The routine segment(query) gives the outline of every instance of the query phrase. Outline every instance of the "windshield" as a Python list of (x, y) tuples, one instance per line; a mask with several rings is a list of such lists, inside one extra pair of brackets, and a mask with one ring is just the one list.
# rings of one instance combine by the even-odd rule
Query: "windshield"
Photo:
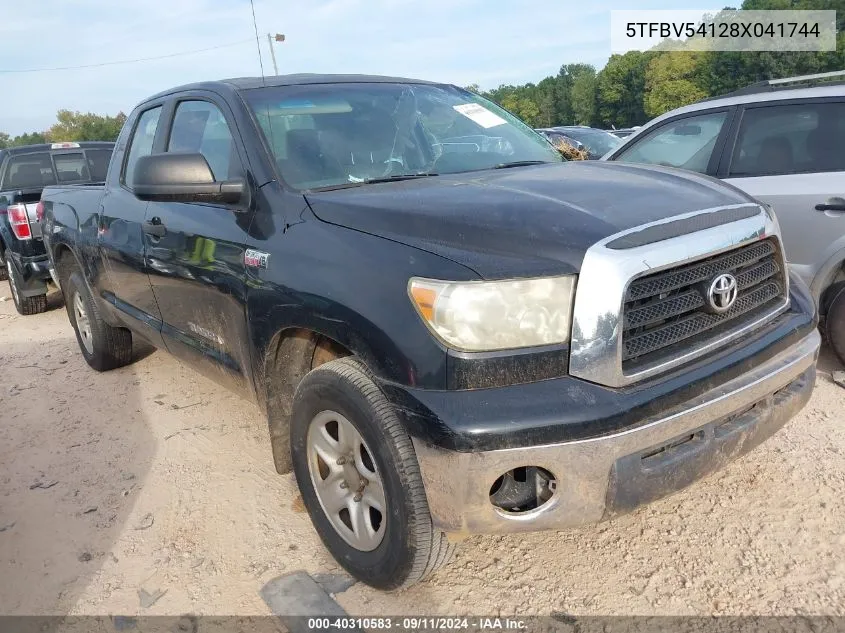
[(587, 128), (568, 128), (559, 132), (583, 144), (587, 149), (591, 155), (601, 156), (614, 149), (622, 143), (621, 139), (613, 135), (602, 130)]
[(453, 86), (385, 83), (349, 83), (257, 88), (243, 93), (256, 116), (285, 182), (298, 189), (312, 189), (409, 176), (465, 172), (535, 162), (561, 162), (562, 158), (545, 139), (507, 112), (481, 97)]

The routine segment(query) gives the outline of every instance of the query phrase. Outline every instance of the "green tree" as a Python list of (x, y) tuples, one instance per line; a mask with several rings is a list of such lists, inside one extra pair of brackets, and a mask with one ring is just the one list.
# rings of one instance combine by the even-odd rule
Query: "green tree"
[(87, 113), (74, 112), (67, 110), (59, 110), (57, 114), (57, 122), (46, 133), (47, 137), (54, 142), (69, 141), (115, 141), (127, 117), (122, 112), (113, 117)]
[(11, 146), (23, 146), (37, 144), (42, 144), (47, 142), (47, 139), (44, 133), (38, 132), (34, 132), (30, 133), (25, 133), (17, 136), (12, 139)]
[(597, 76), (597, 106), (599, 123), (608, 126), (625, 127), (642, 124), (647, 120), (643, 105), (645, 86), (645, 71), (655, 53), (633, 51), (620, 55), (612, 55), (604, 69)]
[(538, 124), (543, 127), (552, 127), (558, 123), (558, 110), (559, 90), (558, 83), (555, 77), (545, 77), (537, 86), (536, 93), (536, 104), (539, 111)]
[(574, 76), (570, 92), (570, 98), (574, 124), (579, 125), (593, 125), (596, 118), (596, 103), (597, 77), (595, 68), (586, 64), (583, 69)]
[(658, 116), (668, 111), (704, 99), (708, 94), (700, 85), (704, 55), (699, 52), (662, 52), (651, 60), (646, 69), (644, 103), (644, 111), (650, 117)]
[(4, 149), (10, 146), (12, 142), (12, 140), (9, 134), (4, 132), (0, 132), (0, 149)]
[(540, 114), (540, 109), (534, 101), (527, 97), (520, 96), (515, 93), (511, 93), (504, 98), (501, 104), (503, 108), (509, 111), (524, 121), (529, 125), (534, 126), (538, 125)]

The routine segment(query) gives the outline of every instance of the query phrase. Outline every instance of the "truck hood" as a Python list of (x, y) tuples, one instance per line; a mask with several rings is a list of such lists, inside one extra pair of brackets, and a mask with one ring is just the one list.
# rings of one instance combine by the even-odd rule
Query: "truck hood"
[(753, 202), (746, 194), (717, 180), (689, 172), (660, 167), (598, 162), (570, 162), (448, 175), (320, 192), (307, 192), (305, 197), (315, 215), (322, 221), (368, 233), (441, 255), (468, 267), (486, 279), (578, 273), (586, 250), (593, 244), (620, 231), (665, 218), (709, 208)]

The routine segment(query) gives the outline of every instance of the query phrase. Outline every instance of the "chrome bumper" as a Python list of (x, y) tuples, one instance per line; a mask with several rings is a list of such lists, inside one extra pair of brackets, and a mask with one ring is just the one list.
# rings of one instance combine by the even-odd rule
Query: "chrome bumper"
[[(472, 453), (461, 453), (439, 449), (415, 439), (414, 443), (434, 524), (444, 532), (456, 534), (516, 532), (566, 528), (596, 523), (685, 487), (753, 448), (777, 431), (808, 402), (813, 386), (821, 335), (815, 330), (801, 342), (748, 373), (635, 428), (614, 435), (558, 444)], [(508, 513), (490, 504), (489, 488), (500, 475), (519, 466), (539, 466), (556, 475), (556, 488), (552, 497), (538, 509), (522, 513)], [(654, 461), (652, 456), (663, 447), (668, 448)], [(679, 438), (687, 443), (678, 446)]]

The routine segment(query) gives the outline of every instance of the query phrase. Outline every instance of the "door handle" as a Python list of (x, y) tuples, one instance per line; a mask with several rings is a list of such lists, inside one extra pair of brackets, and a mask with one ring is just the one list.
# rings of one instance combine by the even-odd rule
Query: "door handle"
[(815, 210), (822, 212), (828, 211), (841, 212), (845, 213), (845, 199), (838, 197), (831, 197), (824, 203), (815, 204)]
[(153, 218), (153, 219), (144, 223), (142, 227), (143, 232), (149, 235), (160, 238), (166, 234), (166, 229), (159, 218)]

